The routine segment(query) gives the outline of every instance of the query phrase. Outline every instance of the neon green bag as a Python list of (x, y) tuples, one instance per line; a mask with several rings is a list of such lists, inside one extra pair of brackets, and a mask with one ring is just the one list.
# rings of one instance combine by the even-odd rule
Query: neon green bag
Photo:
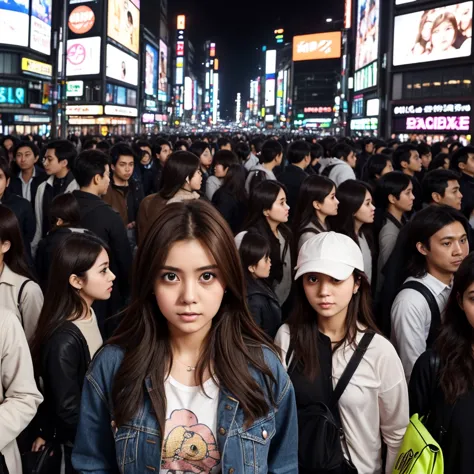
[(393, 469), (392, 474), (444, 474), (444, 463), (443, 454), (440, 445), (435, 440), (424, 425), (418, 414), (414, 414), (411, 418), (408, 426)]

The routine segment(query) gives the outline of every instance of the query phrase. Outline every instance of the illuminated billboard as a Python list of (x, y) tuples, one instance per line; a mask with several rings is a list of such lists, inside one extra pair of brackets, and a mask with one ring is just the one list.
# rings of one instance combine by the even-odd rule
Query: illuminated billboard
[(341, 58), (341, 31), (336, 32), (332, 32), (312, 34), (299, 36), (295, 36), (293, 39), (293, 61), (318, 60), (322, 59)]
[(275, 88), (276, 82), (274, 78), (272, 79), (266, 79), (265, 84), (265, 107), (271, 107), (275, 105)]
[(31, 13), (30, 45), (32, 49), (49, 56), (51, 48), (51, 30), (52, 0), (32, 0)]
[(106, 73), (106, 76), (129, 84), (134, 86), (138, 86), (138, 60), (128, 54), (107, 43)]
[(101, 37), (91, 37), (93, 38), (72, 39), (67, 41), (67, 76), (95, 75), (100, 73), (101, 43)]
[(145, 94), (153, 96), (157, 96), (158, 84), (158, 52), (156, 48), (149, 44), (146, 44), (145, 49)]
[(0, 43), (18, 46), (28, 46), (29, 18), (29, 0), (12, 0), (8, 1), (2, 0), (0, 3)]
[(184, 79), (184, 110), (188, 111), (193, 109), (193, 105), (193, 83), (192, 79), (188, 76), (187, 75)]
[(443, 60), (470, 56), (472, 48), (472, 24), (473, 0), (467, 2), (401, 15), (395, 17), (394, 30), (394, 39), (393, 66), (398, 66)]
[(276, 50), (268, 50), (267, 49), (266, 54), (265, 72), (268, 76), (268, 74), (274, 74), (276, 71)]
[(355, 70), (358, 70), (378, 59), (379, 31), (379, 0), (358, 0), (357, 9), (357, 30), (356, 47)]
[(139, 50), (140, 13), (138, 8), (133, 3), (126, 0), (109, 0), (108, 11), (108, 27), (107, 25), (108, 36), (126, 48), (137, 54), (138, 54)]
[(167, 101), (168, 85), (167, 71), (168, 69), (167, 61), (168, 51), (168, 46), (160, 39), (160, 49), (159, 53), (160, 57), (159, 62), (159, 78), (158, 93), (160, 101)]

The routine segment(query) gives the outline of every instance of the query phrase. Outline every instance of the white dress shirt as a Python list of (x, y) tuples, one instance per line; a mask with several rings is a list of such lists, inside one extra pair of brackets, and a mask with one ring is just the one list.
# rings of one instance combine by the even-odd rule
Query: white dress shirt
[(33, 178), (36, 176), (36, 169), (34, 167), (33, 171), (33, 174), (28, 182), (24, 181), (23, 177), (22, 176), (22, 172), (20, 172), (18, 176), (22, 184), (22, 196), (30, 202), (32, 201), (31, 190), (31, 186)]
[[(428, 338), (431, 322), (431, 313), (428, 302), (420, 292), (412, 289), (404, 289), (397, 294), (391, 309), (391, 338), (400, 356), (408, 382), (414, 365), (419, 356), (426, 350), (426, 341)], [(409, 277), (404, 281), (418, 281), (425, 285), (433, 294), (439, 307), (442, 320), (447, 302), (452, 288), (428, 273), (422, 278)]]

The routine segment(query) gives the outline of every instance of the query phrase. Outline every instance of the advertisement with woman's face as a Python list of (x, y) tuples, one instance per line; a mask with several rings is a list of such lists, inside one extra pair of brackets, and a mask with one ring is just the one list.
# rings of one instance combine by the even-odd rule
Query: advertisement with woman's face
[(393, 57), (393, 65), (397, 66), (471, 56), (472, 40), (472, 17), (473, 1), (469, 1), (458, 4), (402, 15), (395, 17)]
[(378, 56), (379, 30), (379, 0), (358, 0), (358, 15), (356, 49), (355, 70), (358, 70), (376, 60)]
[(139, 50), (140, 13), (138, 8), (129, 0), (109, 0), (108, 7), (108, 36), (136, 54), (138, 54)]

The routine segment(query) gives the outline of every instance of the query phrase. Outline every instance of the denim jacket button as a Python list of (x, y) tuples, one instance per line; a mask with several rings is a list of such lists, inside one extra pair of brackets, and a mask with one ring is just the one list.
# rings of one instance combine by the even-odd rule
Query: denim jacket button
[(226, 433), (226, 431), (222, 426), (219, 430), (219, 432), (221, 435), (225, 435)]
[(268, 437), (268, 433), (265, 429), (264, 431), (263, 429), (262, 434), (263, 439), (265, 439), (265, 441)]
[(228, 410), (232, 410), (232, 406), (231, 406), (227, 404), (226, 406), (225, 404), (225, 409)]
[(230, 474), (234, 474), (235, 470), (234, 468), (230, 468), (228, 472)]

